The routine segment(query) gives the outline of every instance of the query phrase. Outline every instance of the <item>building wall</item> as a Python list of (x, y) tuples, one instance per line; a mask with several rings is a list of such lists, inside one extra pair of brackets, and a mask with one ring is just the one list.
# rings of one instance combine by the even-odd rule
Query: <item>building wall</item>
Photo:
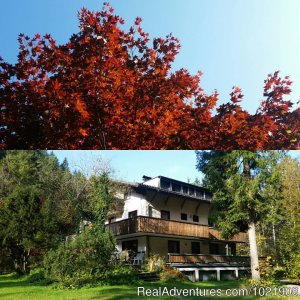
[(121, 220), (122, 219), (126, 219), (128, 218), (128, 214), (129, 212), (137, 210), (137, 214), (140, 216), (146, 216), (147, 214), (147, 207), (148, 207), (147, 203), (148, 203), (144, 196), (133, 191), (131, 191), (127, 196), (124, 205), (124, 209)]
[[(165, 210), (170, 211), (170, 219), (173, 220), (186, 222), (198, 224), (193, 221), (193, 215), (199, 215), (199, 224), (208, 225), (208, 219), (209, 203), (202, 202), (195, 200), (184, 200), (184, 198), (180, 199), (180, 198), (169, 197), (169, 199), (161, 197), (162, 196), (158, 196), (152, 200), (148, 200), (148, 206), (153, 206), (153, 217), (161, 218), (161, 210)], [(181, 220), (181, 213), (187, 213), (187, 221)]]
[[(167, 196), (161, 196), (161, 195), (154, 197), (150, 195), (145, 196), (132, 191), (127, 195), (124, 205), (124, 210), (121, 218), (116, 219), (116, 221), (123, 219), (127, 219), (129, 212), (137, 210), (138, 216), (149, 216), (149, 207), (152, 207), (152, 217), (157, 218), (161, 218), (161, 210), (165, 210), (170, 211), (170, 219), (173, 220), (180, 221), (197, 224), (196, 222), (193, 222), (193, 215), (199, 215), (199, 224), (208, 225), (208, 219), (209, 203), (202, 202), (190, 200), (184, 200), (184, 198), (177, 198), (171, 197), (167, 200)], [(187, 213), (187, 221), (181, 220), (181, 213)]]
[(148, 180), (144, 182), (143, 183), (143, 184), (151, 186), (158, 187), (160, 186), (160, 178), (156, 177), (158, 178), (155, 178)]

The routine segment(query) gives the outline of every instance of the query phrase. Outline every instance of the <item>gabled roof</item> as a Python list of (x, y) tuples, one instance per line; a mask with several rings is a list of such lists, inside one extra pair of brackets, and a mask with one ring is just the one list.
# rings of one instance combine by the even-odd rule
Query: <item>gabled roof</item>
[(150, 177), (145, 175), (143, 176), (144, 182), (142, 183), (131, 182), (125, 181), (117, 181), (121, 184), (125, 184), (123, 185), (129, 186), (139, 193), (144, 194), (148, 191), (155, 191), (155, 192), (174, 196), (172, 197), (190, 199), (196, 201), (200, 201), (204, 202), (211, 203), (212, 197), (205, 197), (207, 198), (197, 196), (174, 191), (169, 189), (169, 190), (160, 187), (156, 187), (151, 185), (146, 184), (147, 181), (153, 179), (158, 178), (179, 184), (188, 187), (202, 191), (206, 193), (213, 194), (206, 188), (202, 187), (198, 185), (188, 183), (167, 177), (163, 176)]

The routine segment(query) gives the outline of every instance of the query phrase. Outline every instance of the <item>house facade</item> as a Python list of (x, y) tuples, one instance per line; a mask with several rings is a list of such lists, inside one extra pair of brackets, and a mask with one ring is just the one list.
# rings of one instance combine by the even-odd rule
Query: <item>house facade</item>
[(239, 270), (246, 270), (249, 266), (249, 258), (236, 256), (237, 243), (247, 243), (246, 234), (240, 233), (229, 240), (222, 239), (220, 232), (213, 228), (209, 221), (209, 211), (212, 199), (212, 193), (208, 190), (197, 185), (183, 182), (162, 176), (151, 178), (144, 175), (142, 183), (128, 183), (129, 190), (118, 197), (123, 197), (124, 205), (122, 210), (109, 216), (108, 226), (116, 236), (118, 252), (128, 250), (135, 253), (142, 252), (147, 256), (156, 254), (164, 258), (167, 263), (193, 276), (194, 280), (204, 279), (205, 275), (202, 271), (213, 272), (217, 279), (221, 279), (221, 271), (229, 271), (237, 278)]

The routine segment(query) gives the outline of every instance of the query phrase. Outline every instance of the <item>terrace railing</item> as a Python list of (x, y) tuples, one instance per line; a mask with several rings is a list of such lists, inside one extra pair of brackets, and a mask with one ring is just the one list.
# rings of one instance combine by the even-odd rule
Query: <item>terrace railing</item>
[[(196, 224), (178, 221), (142, 216), (138, 216), (138, 217), (126, 219), (108, 224), (108, 227), (116, 236), (137, 233), (145, 233), (162, 234), (182, 236), (186, 237), (201, 238), (211, 240), (224, 240), (221, 236), (220, 232), (206, 225)], [(230, 239), (229, 241), (240, 242), (246, 242), (247, 238), (245, 233), (239, 233)]]

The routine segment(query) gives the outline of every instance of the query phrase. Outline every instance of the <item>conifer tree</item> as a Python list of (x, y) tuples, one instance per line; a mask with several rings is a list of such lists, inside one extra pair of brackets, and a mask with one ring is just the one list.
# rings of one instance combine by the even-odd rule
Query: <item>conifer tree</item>
[(32, 262), (43, 255), (44, 251), (58, 244), (64, 237), (78, 227), (79, 218), (76, 206), (72, 201), (73, 197), (69, 182), (71, 175), (68, 171), (64, 171), (60, 166), (56, 157), (44, 151), (5, 151), (0, 162), (0, 246), (6, 258), (5, 261), (10, 262), (10, 266), (20, 273), (28, 273)]
[(248, 231), (251, 263), (251, 271), (253, 279), (259, 279), (260, 277), (256, 239), (256, 224), (260, 220), (268, 213), (268, 208), (273, 196), (275, 190), (278, 186), (278, 178), (275, 173), (274, 168), (283, 154), (283, 152), (275, 151), (235, 151), (226, 152), (222, 151), (197, 151), (197, 169), (205, 174), (204, 182), (209, 189), (214, 193), (212, 207), (212, 217), (214, 218), (217, 228), (221, 230), (224, 237), (227, 238), (241, 231)]

